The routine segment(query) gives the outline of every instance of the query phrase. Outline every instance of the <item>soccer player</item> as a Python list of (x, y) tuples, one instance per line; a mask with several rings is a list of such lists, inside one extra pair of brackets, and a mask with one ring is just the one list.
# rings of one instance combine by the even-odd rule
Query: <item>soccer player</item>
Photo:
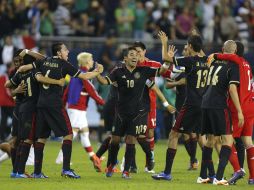
[[(211, 61), (207, 63), (210, 69), (207, 78), (206, 77), (207, 90), (203, 97), (202, 104), (202, 134), (206, 134), (208, 139), (203, 149), (200, 176), (197, 180), (197, 183), (202, 183), (212, 180), (207, 177), (207, 169), (208, 169), (213, 180), (213, 185), (228, 185), (227, 180), (223, 179), (224, 170), (228, 162), (229, 157), (231, 153), (231, 147), (233, 142), (231, 125), (232, 125), (230, 114), (227, 104), (227, 97), (228, 91), (236, 110), (237, 116), (239, 121), (238, 125), (242, 126), (244, 122), (244, 118), (242, 112), (237, 91), (237, 87), (239, 84), (239, 70), (236, 64), (231, 62), (223, 61)], [(222, 145), (219, 156), (219, 163), (217, 171), (215, 176), (214, 168), (212, 164), (212, 153), (214, 142), (214, 136), (221, 136), (222, 141)], [(235, 53), (236, 49), (236, 44), (233, 40), (229, 40), (224, 43), (223, 48), (223, 53)]]
[[(50, 84), (62, 86), (64, 85), (64, 79), (60, 80), (57, 80), (42, 76), (41, 73), (34, 69), (28, 71), (24, 73), (17, 72), (10, 80), (6, 82), (6, 87), (18, 86), (23, 82), (26, 87), (26, 91), (23, 98), (21, 103), (19, 106), (19, 129), (20, 135), (19, 135), (21, 142), (20, 153), (20, 159), (18, 165), (17, 172), (15, 178), (25, 178), (29, 177), (25, 174), (25, 165), (27, 161), (30, 150), (30, 148), (33, 143), (35, 139), (35, 132), (36, 106), (38, 98), (39, 92), (39, 87), (37, 81), (46, 84)], [(29, 64), (36, 59), (28, 55), (23, 58), (25, 64)]]
[[(40, 90), (39, 99), (37, 105), (37, 121), (36, 136), (37, 140), (34, 146), (35, 156), (35, 164), (34, 175), (41, 175), (43, 156), (43, 152), (46, 141), (50, 134), (51, 129), (57, 137), (63, 136), (62, 150), (64, 159), (63, 160), (63, 166), (61, 174), (63, 176), (71, 178), (80, 178), (70, 167), (71, 154), (72, 150), (72, 141), (73, 135), (70, 121), (68, 116), (63, 106), (62, 98), (63, 94), (63, 88), (56, 85), (50, 85), (40, 84)], [(63, 43), (59, 42), (52, 45), (52, 51), (53, 57), (48, 57), (40, 61), (34, 62), (33, 64), (24, 66), (19, 68), (19, 71), (25, 71), (33, 68), (37, 68), (41, 71), (42, 75), (55, 79), (59, 79), (64, 78), (68, 74), (73, 77), (77, 77), (86, 80), (90, 79), (95, 77), (103, 71), (103, 65), (98, 64), (96, 69), (91, 72), (82, 73), (81, 71), (77, 69), (68, 62), (68, 57), (69, 51)]]
[(122, 67), (118, 67), (113, 70), (109, 76), (103, 77), (99, 75), (97, 78), (100, 83), (106, 85), (113, 84), (117, 86), (117, 91), (118, 95), (115, 126), (112, 129), (112, 138), (109, 149), (111, 156), (111, 160), (110, 165), (106, 174), (107, 177), (111, 177), (113, 173), (113, 168), (116, 164), (117, 156), (119, 148), (120, 137), (126, 135), (126, 142), (125, 163), (124, 170), (122, 174), (122, 178), (130, 178), (129, 173), (130, 166), (133, 160), (134, 154), (135, 148), (134, 150), (135, 141), (136, 137), (140, 135), (145, 135), (147, 128), (147, 113), (144, 106), (143, 96), (144, 90), (146, 84), (151, 87), (155, 84), (151, 81), (147, 82), (147, 78), (148, 79), (155, 76), (157, 72), (157, 69), (146, 67), (137, 67), (138, 57), (138, 53), (134, 47), (129, 47), (126, 53), (125, 63)]
[(188, 134), (192, 132), (200, 133), (201, 121), (201, 105), (202, 97), (204, 93), (205, 89), (205, 77), (208, 73), (208, 69), (206, 65), (206, 61), (207, 57), (200, 54), (202, 47), (202, 40), (200, 36), (194, 35), (190, 36), (187, 43), (187, 47), (189, 52), (191, 56), (185, 57), (174, 57), (175, 50), (175, 46), (170, 46), (168, 53), (167, 50), (167, 45), (168, 39), (165, 33), (161, 31), (159, 34), (162, 44), (162, 57), (165, 62), (161, 68), (160, 73), (166, 72), (168, 69), (170, 64), (173, 64), (177, 66), (181, 66), (185, 67), (186, 79), (186, 93), (187, 91), (185, 102), (180, 111), (176, 119), (176, 121), (169, 135), (168, 144), (168, 148), (166, 154), (166, 165), (164, 171), (158, 174), (152, 176), (153, 179), (160, 180), (160, 179), (167, 180), (172, 180), (171, 171), (176, 152), (179, 135), (179, 133), (186, 133)]
[[(238, 127), (238, 116), (236, 108), (233, 103), (232, 97), (228, 99), (228, 105), (232, 115), (233, 132), (233, 136), (236, 144), (232, 146), (232, 152), (229, 160), (233, 166), (235, 172), (231, 179), (229, 180), (229, 184), (235, 184), (238, 179), (242, 178), (245, 174), (243, 170), (243, 164), (245, 152), (244, 146), (246, 149), (247, 155), (247, 159), (249, 171), (249, 178), (248, 183), (253, 186), (254, 182), (254, 148), (252, 140), (253, 127), (254, 123), (254, 105), (253, 96), (254, 98), (253, 90), (253, 86), (251, 85), (251, 81), (253, 77), (250, 65), (243, 57), (244, 47), (242, 43), (236, 40), (237, 50), (235, 54), (215, 54), (213, 58), (220, 60), (226, 60), (231, 61), (237, 64), (239, 68), (240, 74), (240, 83), (237, 87), (240, 102), (244, 117), (244, 123), (243, 127)], [(242, 140), (244, 145), (243, 147), (241, 142)], [(237, 155), (234, 153), (237, 152)]]
[[(100, 105), (104, 105), (104, 100), (99, 96), (92, 83), (88, 80), (83, 80), (76, 78), (72, 78), (68, 86), (64, 92), (64, 102), (67, 102), (68, 104), (67, 112), (70, 119), (73, 132), (73, 140), (78, 136), (80, 137), (81, 144), (89, 155), (90, 159), (93, 163), (94, 167), (96, 171), (101, 172), (101, 162), (94, 152), (90, 142), (89, 135), (89, 131), (87, 119), (86, 112), (88, 105), (89, 98), (91, 97)], [(94, 66), (94, 62), (92, 54), (85, 52), (81, 52), (83, 53), (78, 54), (77, 58), (79, 67), (82, 72), (86, 72), (90, 70)], [(56, 163), (59, 164), (63, 162), (63, 154), (61, 149), (56, 160)]]

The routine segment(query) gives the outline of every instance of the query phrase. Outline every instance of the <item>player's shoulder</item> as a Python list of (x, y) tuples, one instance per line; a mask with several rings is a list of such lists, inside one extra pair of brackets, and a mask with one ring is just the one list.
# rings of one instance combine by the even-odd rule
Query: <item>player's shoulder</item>
[(161, 63), (157, 61), (149, 59), (147, 59), (143, 62), (143, 66), (147, 66), (156, 68), (161, 67)]

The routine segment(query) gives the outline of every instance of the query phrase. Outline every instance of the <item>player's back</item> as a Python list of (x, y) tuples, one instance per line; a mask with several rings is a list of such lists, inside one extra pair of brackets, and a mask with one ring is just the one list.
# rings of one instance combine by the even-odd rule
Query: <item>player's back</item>
[(206, 80), (208, 73), (208, 68), (206, 62), (207, 62), (207, 58), (206, 56), (202, 57), (196, 56), (192, 56), (188, 57), (184, 57), (174, 58), (174, 64), (177, 66), (181, 66), (185, 67), (186, 87), (186, 98), (185, 103), (190, 104), (188, 105), (200, 106), (202, 101), (202, 97), (205, 91), (206, 84)]
[(230, 84), (234, 84), (238, 85), (239, 83), (239, 71), (237, 65), (233, 63), (225, 61), (221, 61), (217, 60), (213, 62), (212, 62), (210, 67), (209, 69), (209, 73), (206, 80), (207, 84), (207, 89), (203, 97), (202, 106), (202, 108), (212, 108), (225, 109), (227, 106), (228, 89)]

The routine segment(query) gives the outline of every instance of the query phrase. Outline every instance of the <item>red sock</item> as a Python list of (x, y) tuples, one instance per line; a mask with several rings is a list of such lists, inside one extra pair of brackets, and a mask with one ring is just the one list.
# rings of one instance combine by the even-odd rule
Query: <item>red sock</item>
[(234, 172), (236, 172), (240, 170), (241, 169), (239, 163), (237, 155), (237, 152), (233, 143), (231, 150), (232, 150), (231, 153), (229, 160), (234, 170)]
[(247, 151), (247, 159), (249, 171), (249, 175), (250, 175), (249, 179), (254, 179), (254, 146), (252, 146), (248, 148)]
[(147, 137), (146, 141), (149, 142), (150, 146), (150, 148), (153, 152), (155, 143), (154, 141), (154, 137), (150, 138)]

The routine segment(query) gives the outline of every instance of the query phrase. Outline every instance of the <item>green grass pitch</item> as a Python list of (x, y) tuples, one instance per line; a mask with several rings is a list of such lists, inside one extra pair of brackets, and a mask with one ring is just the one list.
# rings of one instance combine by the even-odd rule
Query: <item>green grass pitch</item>
[[(168, 189), (176, 190), (223, 189), (245, 189), (243, 190), (251, 189), (253, 190), (253, 186), (249, 186), (247, 183), (247, 176), (243, 179), (239, 181), (237, 185), (225, 187), (219, 186), (215, 186), (208, 184), (196, 184), (196, 180), (199, 174), (199, 171), (187, 171), (188, 163), (189, 158), (183, 146), (179, 146), (177, 152), (172, 172), (173, 177), (172, 181), (156, 181), (151, 178), (150, 174), (144, 173), (144, 164), (145, 156), (138, 144), (137, 146), (137, 154), (138, 174), (132, 174), (132, 179), (128, 180), (122, 179), (120, 174), (114, 174), (112, 178), (106, 178), (104, 173), (96, 173), (88, 156), (82, 148), (79, 142), (74, 142), (73, 147), (72, 161), (73, 163), (72, 167), (82, 178), (77, 180), (64, 178), (60, 177), (61, 166), (55, 164), (55, 159), (58, 153), (60, 146), (60, 142), (48, 142), (45, 148), (44, 155), (43, 172), (50, 177), (47, 179), (11, 179), (9, 176), (11, 169), (11, 160), (5, 162), (0, 165), (0, 190), (136, 190), (161, 190)], [(155, 158), (156, 164), (155, 169), (157, 173), (164, 169), (166, 145), (166, 141), (161, 141), (156, 144), (155, 151)], [(232, 168), (229, 164), (224, 175), (228, 178), (232, 175)], [(119, 154), (118, 159), (121, 160), (124, 153), (124, 148), (121, 148)], [(218, 158), (214, 150), (214, 158), (215, 166), (217, 169), (217, 164)], [(201, 152), (199, 148), (197, 157), (200, 161), (201, 158)], [(28, 167), (26, 169), (29, 173), (33, 171), (33, 167)], [(103, 168), (105, 168), (106, 162), (105, 160), (103, 163)], [(97, 148), (96, 144), (93, 143), (95, 151)]]

